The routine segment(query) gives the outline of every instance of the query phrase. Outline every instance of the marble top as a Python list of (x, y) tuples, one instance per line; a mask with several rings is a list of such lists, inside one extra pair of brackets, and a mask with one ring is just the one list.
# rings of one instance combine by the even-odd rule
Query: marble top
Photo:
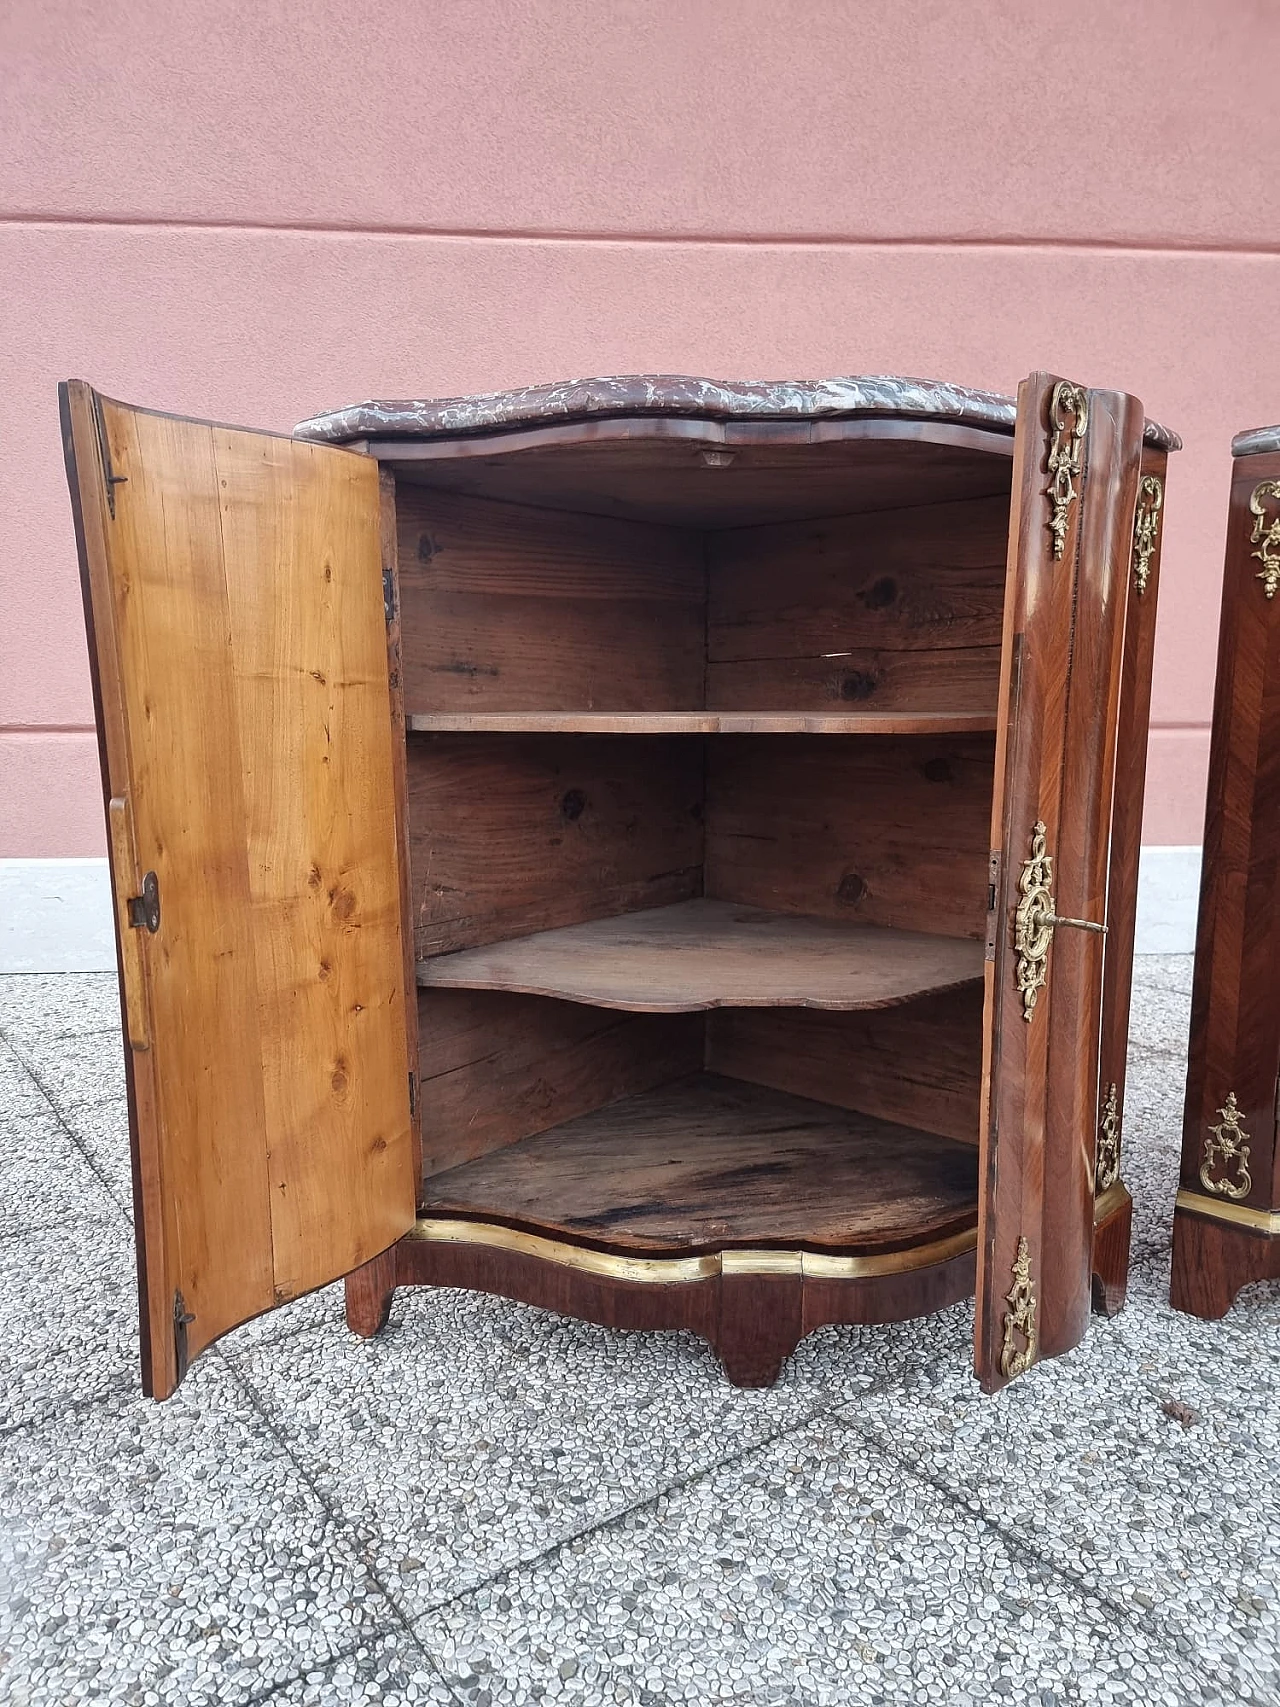
[[(634, 375), (571, 380), (500, 392), (445, 399), (363, 402), (306, 420), (294, 430), (299, 437), (330, 442), (369, 438), (449, 437), (586, 419), (652, 414), (720, 420), (842, 418), (886, 416), (940, 420), (1012, 433), (1017, 413), (1013, 397), (941, 382), (894, 376), (850, 376), (811, 381), (718, 381), (679, 375)], [(1182, 448), (1179, 436), (1149, 420), (1143, 436), (1148, 445), (1170, 451)]]
[(1232, 453), (1235, 458), (1270, 452), (1280, 451), (1280, 425), (1247, 430), (1235, 436), (1232, 442)]

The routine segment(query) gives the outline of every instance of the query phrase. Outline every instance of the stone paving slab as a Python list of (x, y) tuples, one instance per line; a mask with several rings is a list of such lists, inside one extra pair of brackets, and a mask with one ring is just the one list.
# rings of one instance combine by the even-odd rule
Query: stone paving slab
[(119, 1038), (121, 1024), (119, 986), (115, 974), (95, 973), (58, 975), (16, 974), (0, 976), (0, 1031), (14, 1044), (106, 1032)]
[(1179, 1179), (1186, 1061), (1171, 1061), (1144, 1051), (1131, 1054), (1127, 1068), (1122, 1141), (1122, 1175), (1134, 1201), (1132, 1258), (1139, 1261), (1149, 1255), (1168, 1253), (1170, 1246), (1172, 1209)]
[(118, 1214), (131, 1225), (133, 1218), (133, 1186), (127, 1104), (123, 1098), (110, 1097), (99, 1104), (79, 1104), (57, 1116), (112, 1199)]
[(111, 1030), (96, 1029), (82, 1034), (25, 1036), (20, 1033), (4, 1033), (12, 1049), (59, 1113), (65, 1116), (77, 1110), (109, 1103), (124, 1105), (126, 1089), (119, 1023)]
[(427, 1707), (457, 1707), (458, 1697), (442, 1680), (434, 1660), (413, 1639), (397, 1629), (370, 1640), (326, 1666), (314, 1668), (267, 1697), (274, 1707), (352, 1707), (352, 1703), (412, 1703)]
[(1135, 1260), (1126, 1312), (995, 1400), (982, 1399), (971, 1376), (972, 1306), (890, 1328), (826, 1329), (804, 1341), (773, 1391), (737, 1393), (693, 1336), (617, 1334), (481, 1295), (400, 1292), (388, 1333), (367, 1345), (345, 1332), (339, 1285), (234, 1331), (195, 1365), (178, 1397), (161, 1407), (138, 1398), (129, 1162), (114, 978), (0, 977), (0, 1172), (0, 1699), (31, 1707), (85, 1700), (151, 1704), (524, 1703), (906, 1703), (1269, 1703), (1280, 1701), (1280, 1503), (1271, 1488), (1280, 1429), (1280, 1285), (1249, 1288), (1223, 1324), (1203, 1324), (1168, 1309), (1168, 1244), (1179, 1137), (1191, 959), (1146, 957), (1137, 966), (1123, 1170), (1135, 1197)]
[(329, 1660), (395, 1617), (349, 1535), (339, 1531), (256, 1407), (217, 1355), (202, 1359), (176, 1398), (161, 1407), (131, 1395), (8, 1438), (0, 1455), (0, 1572), (10, 1585), (0, 1608), (0, 1652), (8, 1652), (0, 1688), (8, 1702), (55, 1700), (91, 1693), (113, 1702), (157, 1698), (190, 1704), (247, 1702)]
[(1280, 1700), (1280, 1497), (1273, 1470), (1280, 1457), (1280, 1412), (1274, 1404), (1280, 1369), (1280, 1326), (1252, 1336), (1184, 1318), (1168, 1308), (1165, 1273), (1158, 1292), (1151, 1276), (1134, 1276), (1131, 1307), (1110, 1322), (1094, 1322), (1086, 1344), (994, 1398), (982, 1398), (964, 1369), (946, 1363), (841, 1410), (863, 1438), (1024, 1542), (1085, 1591), (1103, 1596), (1232, 1697), (1266, 1704)]
[(795, 1379), (765, 1393), (744, 1394), (728, 1386), (707, 1347), (690, 1334), (622, 1334), (495, 1299), (452, 1291), (408, 1289), (396, 1298), (394, 1323), (374, 1342), (360, 1342), (338, 1322), (288, 1342), (287, 1356), (272, 1344), (232, 1355), (324, 1497), (369, 1539), (370, 1556), (412, 1615), (439, 1604), (520, 1559), (531, 1557), (635, 1505), (671, 1483), (806, 1417), (832, 1398)]
[(97, 1221), (68, 1219), (56, 1225), (0, 1239), (0, 1436), (17, 1425), (58, 1415), (99, 1395), (115, 1392), (138, 1380), (137, 1297), (131, 1232), (115, 1218)]
[(0, 1152), (0, 1239), (56, 1224), (71, 1216), (94, 1219), (112, 1219), (117, 1212), (115, 1203), (67, 1129), (50, 1108), (34, 1104), (21, 1118), (5, 1117)]
[(1059, 1704), (1107, 1701), (1122, 1679), (1132, 1698), (1176, 1707), (1221, 1699), (1175, 1652), (1101, 1597), (1082, 1592), (999, 1528), (870, 1448), (831, 1418), (820, 1420), (653, 1503), (651, 1508), (572, 1544), (543, 1566), (513, 1571), (475, 1595), (421, 1621), (417, 1630), (463, 1698), (493, 1702), (561, 1701), (831, 1704), (853, 1701)]

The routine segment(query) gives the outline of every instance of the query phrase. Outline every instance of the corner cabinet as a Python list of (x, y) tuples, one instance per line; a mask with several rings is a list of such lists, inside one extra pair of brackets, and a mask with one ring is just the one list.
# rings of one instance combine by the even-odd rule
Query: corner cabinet
[(1012, 399), (909, 379), (742, 385), (643, 375), (441, 402), (360, 405), (275, 437), (125, 407), (72, 382), (61, 397), (100, 726), (126, 1033), (146, 1391), (169, 1395), (194, 1355), (238, 1322), (343, 1275), (351, 1327), (375, 1334), (401, 1285), (469, 1286), (625, 1329), (689, 1328), (709, 1339), (734, 1383), (768, 1384), (802, 1335), (821, 1325), (922, 1317), (976, 1292), (975, 1368), (988, 1392), (1082, 1339), (1090, 1309), (1123, 1302), (1130, 1206), (1118, 1165), (1155, 580), (1168, 434), (1131, 398), (1034, 374)]
[(1242, 432), (1234, 441), (1211, 744), (1180, 1177), (1174, 1219), (1171, 1302), (1179, 1309), (1210, 1320), (1224, 1316), (1244, 1284), (1280, 1277), (1280, 1147), (1277, 1143), (1277, 1112), (1280, 1107), (1280, 909), (1280, 795), (1277, 791), (1280, 734), (1280, 426)]

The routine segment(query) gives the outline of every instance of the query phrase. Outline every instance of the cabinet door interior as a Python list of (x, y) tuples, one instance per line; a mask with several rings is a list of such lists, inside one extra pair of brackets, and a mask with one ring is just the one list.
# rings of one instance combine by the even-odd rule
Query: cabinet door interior
[(378, 471), (372, 460), (326, 447), (127, 408), (75, 381), (62, 389), (64, 437), (79, 540), (98, 708), (126, 1022), (146, 1389), (163, 1398), (181, 1380), (188, 1359), (231, 1326), (345, 1273), (384, 1249), (413, 1223), (414, 1176), (392, 724), (379, 537)]

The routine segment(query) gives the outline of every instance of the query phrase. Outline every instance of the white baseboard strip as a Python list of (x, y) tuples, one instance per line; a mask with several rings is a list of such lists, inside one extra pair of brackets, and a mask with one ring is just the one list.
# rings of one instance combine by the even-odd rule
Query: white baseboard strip
[[(116, 968), (107, 860), (103, 859), (0, 859), (0, 973), (49, 973), (110, 971)], [(1198, 846), (1151, 846), (1141, 849), (1136, 948), (1138, 954), (1176, 954), (1193, 952), (1201, 851)]]

